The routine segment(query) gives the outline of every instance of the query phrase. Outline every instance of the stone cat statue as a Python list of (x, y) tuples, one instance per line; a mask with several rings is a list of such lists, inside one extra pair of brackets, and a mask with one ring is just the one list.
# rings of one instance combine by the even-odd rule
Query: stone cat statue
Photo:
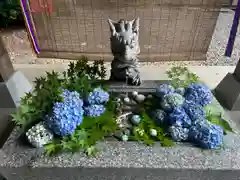
[(141, 84), (140, 73), (138, 69), (138, 60), (137, 56), (140, 52), (139, 41), (139, 17), (131, 21), (127, 21), (122, 19), (120, 21), (116, 22), (108, 18), (108, 22), (110, 27), (111, 36), (110, 38), (112, 54), (113, 54), (114, 58), (111, 64), (111, 75), (110, 80), (115, 81), (120, 81), (127, 82), (127, 84), (132, 85), (137, 85), (137, 86)]

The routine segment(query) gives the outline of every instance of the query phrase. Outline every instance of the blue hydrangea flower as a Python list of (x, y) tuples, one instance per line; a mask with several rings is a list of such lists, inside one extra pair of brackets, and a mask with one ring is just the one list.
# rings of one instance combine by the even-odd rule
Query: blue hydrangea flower
[(167, 100), (165, 101), (170, 105), (172, 109), (179, 107), (181, 107), (183, 104), (185, 100), (185, 98), (181, 95), (177, 93), (170, 93), (172, 94), (168, 94), (163, 97), (163, 100)]
[(52, 113), (46, 116), (45, 121), (47, 126), (56, 134), (61, 136), (65, 136), (71, 134), (75, 131), (76, 127), (82, 123), (83, 117), (84, 112), (82, 106), (83, 106), (83, 102), (80, 98), (79, 94), (76, 92), (71, 92), (67, 90), (64, 90), (62, 94), (63, 100), (62, 102), (56, 102), (53, 106)]
[(176, 90), (175, 88), (175, 93), (177, 93), (183, 96), (185, 95), (185, 88), (177, 88)]
[(189, 129), (181, 127), (181, 126), (174, 125), (169, 127), (169, 132), (173, 140), (178, 142), (182, 141), (186, 141), (188, 139)]
[(160, 86), (156, 88), (156, 96), (159, 96), (157, 97), (162, 98), (164, 95), (173, 93), (174, 91), (174, 87), (168, 84), (164, 84), (160, 85)]
[(102, 104), (108, 101), (109, 99), (109, 93), (105, 91), (102, 88), (98, 87), (100, 88), (96, 88), (91, 92), (90, 92), (88, 97), (87, 99), (87, 103), (91, 105), (97, 104), (99, 104), (97, 105)]
[(224, 135), (223, 130), (221, 127), (214, 124), (212, 124), (206, 120), (204, 121), (202, 121), (194, 126), (190, 128), (189, 135), (189, 139), (199, 146), (206, 149), (213, 149), (217, 148), (222, 145), (223, 141), (223, 137)]
[(156, 109), (153, 113), (153, 117), (157, 122), (159, 124), (163, 124), (165, 122), (166, 118), (166, 114), (163, 110), (159, 109)]
[(160, 103), (161, 108), (165, 111), (167, 112), (171, 112), (172, 110), (172, 106), (168, 103), (166, 99), (162, 99)]
[(199, 135), (201, 134), (197, 133), (200, 130), (198, 129), (202, 129), (204, 128), (209, 129), (211, 125), (211, 123), (205, 119), (201, 119), (199, 120), (198, 120), (192, 123), (192, 125), (189, 132), (189, 139), (193, 141), (197, 139), (199, 139)]
[(183, 107), (188, 115), (192, 121), (196, 121), (200, 119), (205, 119), (206, 115), (206, 113), (204, 109), (203, 109), (201, 105), (197, 104), (192, 101), (185, 101), (184, 105), (183, 106)]
[(191, 120), (183, 108), (176, 108), (170, 113), (168, 118), (169, 122), (170, 125), (174, 125), (181, 126), (185, 128), (189, 128), (191, 126), (192, 122)]
[(190, 84), (186, 90), (185, 97), (186, 100), (192, 101), (197, 103), (203, 106), (207, 105), (211, 103), (213, 98), (213, 95), (210, 89), (204, 84), (198, 83), (193, 83), (195, 84)]
[(84, 107), (84, 112), (86, 116), (95, 117), (97, 117), (101, 115), (105, 112), (105, 109), (104, 105), (91, 105)]

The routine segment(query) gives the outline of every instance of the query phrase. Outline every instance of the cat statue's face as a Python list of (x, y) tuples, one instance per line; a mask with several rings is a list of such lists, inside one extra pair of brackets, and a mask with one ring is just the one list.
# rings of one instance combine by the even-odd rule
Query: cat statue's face
[(108, 22), (110, 27), (111, 35), (111, 39), (110, 37), (111, 43), (111, 49), (114, 56), (123, 61), (130, 61), (136, 58), (136, 56), (140, 53), (139, 40), (139, 18), (138, 18), (131, 21), (120, 20), (119, 22), (115, 22), (109, 19)]

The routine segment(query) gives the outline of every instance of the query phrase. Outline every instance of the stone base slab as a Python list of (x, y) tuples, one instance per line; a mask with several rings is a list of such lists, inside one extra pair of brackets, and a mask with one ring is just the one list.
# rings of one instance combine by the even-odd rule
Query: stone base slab
[(131, 142), (100, 142), (97, 146), (101, 149), (101, 153), (95, 158), (90, 158), (81, 153), (69, 154), (62, 154), (55, 157), (48, 157), (40, 155), (40, 151), (36, 151), (35, 149), (25, 148), (13, 144), (9, 145), (15, 148), (4, 152), (4, 150), (0, 152), (0, 171), (8, 180), (18, 180), (20, 179), (29, 180), (93, 180), (97, 179), (104, 180), (157, 180), (161, 179), (168, 180), (178, 179), (185, 180), (237, 180), (240, 175), (240, 135), (228, 134), (225, 138), (225, 149), (212, 151), (199, 149), (186, 144), (180, 144), (174, 147), (166, 148), (162, 147), (158, 144), (152, 147), (148, 147), (139, 143)]
[[(56, 156), (50, 157), (43, 155), (41, 149), (32, 148), (25, 146), (18, 141), (21, 134), (21, 130), (15, 129), (0, 152), (0, 172), (9, 180), (17, 180), (21, 179), (28, 180), (149, 180), (207, 180), (237, 180), (240, 176), (240, 136), (237, 129), (235, 134), (228, 134), (225, 139), (224, 149), (218, 150), (203, 150), (186, 143), (182, 144), (180, 143), (173, 147), (160, 147), (159, 143), (149, 147), (143, 144), (136, 142), (105, 141), (97, 143), (100, 151), (97, 157), (88, 157), (83, 153), (74, 153), (76, 154), (63, 153)], [(124, 87), (124, 89), (136, 90), (145, 88), (154, 90), (154, 87), (148, 86), (155, 83), (152, 81), (145, 82), (139, 87)], [(110, 88), (113, 90), (123, 86), (122, 84), (112, 84)], [(213, 101), (220, 107), (215, 109), (223, 110), (217, 101)], [(231, 125), (235, 123), (229, 120)]]

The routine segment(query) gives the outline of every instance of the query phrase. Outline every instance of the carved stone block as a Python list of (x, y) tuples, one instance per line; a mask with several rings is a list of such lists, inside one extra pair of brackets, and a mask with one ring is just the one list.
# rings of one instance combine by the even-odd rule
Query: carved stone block
[(111, 64), (111, 73), (110, 80), (115, 81), (121, 81), (131, 85), (139, 85), (141, 84), (140, 73), (138, 69), (138, 60), (137, 56), (140, 52), (139, 39), (139, 18), (138, 18), (131, 21), (127, 21), (122, 19), (120, 21), (116, 22), (113, 21), (109, 19), (108, 22), (110, 27), (111, 35), (110, 42), (111, 40), (111, 48), (114, 58)]
[(240, 80), (240, 62), (238, 62), (236, 67), (234, 71), (234, 74), (237, 78), (238, 79)]
[[(230, 110), (239, 111), (240, 109), (240, 82), (236, 75), (231, 73), (228, 73), (218, 85), (215, 89), (215, 95), (218, 101), (226, 108)], [(240, 74), (238, 73), (237, 73), (238, 75)]]

